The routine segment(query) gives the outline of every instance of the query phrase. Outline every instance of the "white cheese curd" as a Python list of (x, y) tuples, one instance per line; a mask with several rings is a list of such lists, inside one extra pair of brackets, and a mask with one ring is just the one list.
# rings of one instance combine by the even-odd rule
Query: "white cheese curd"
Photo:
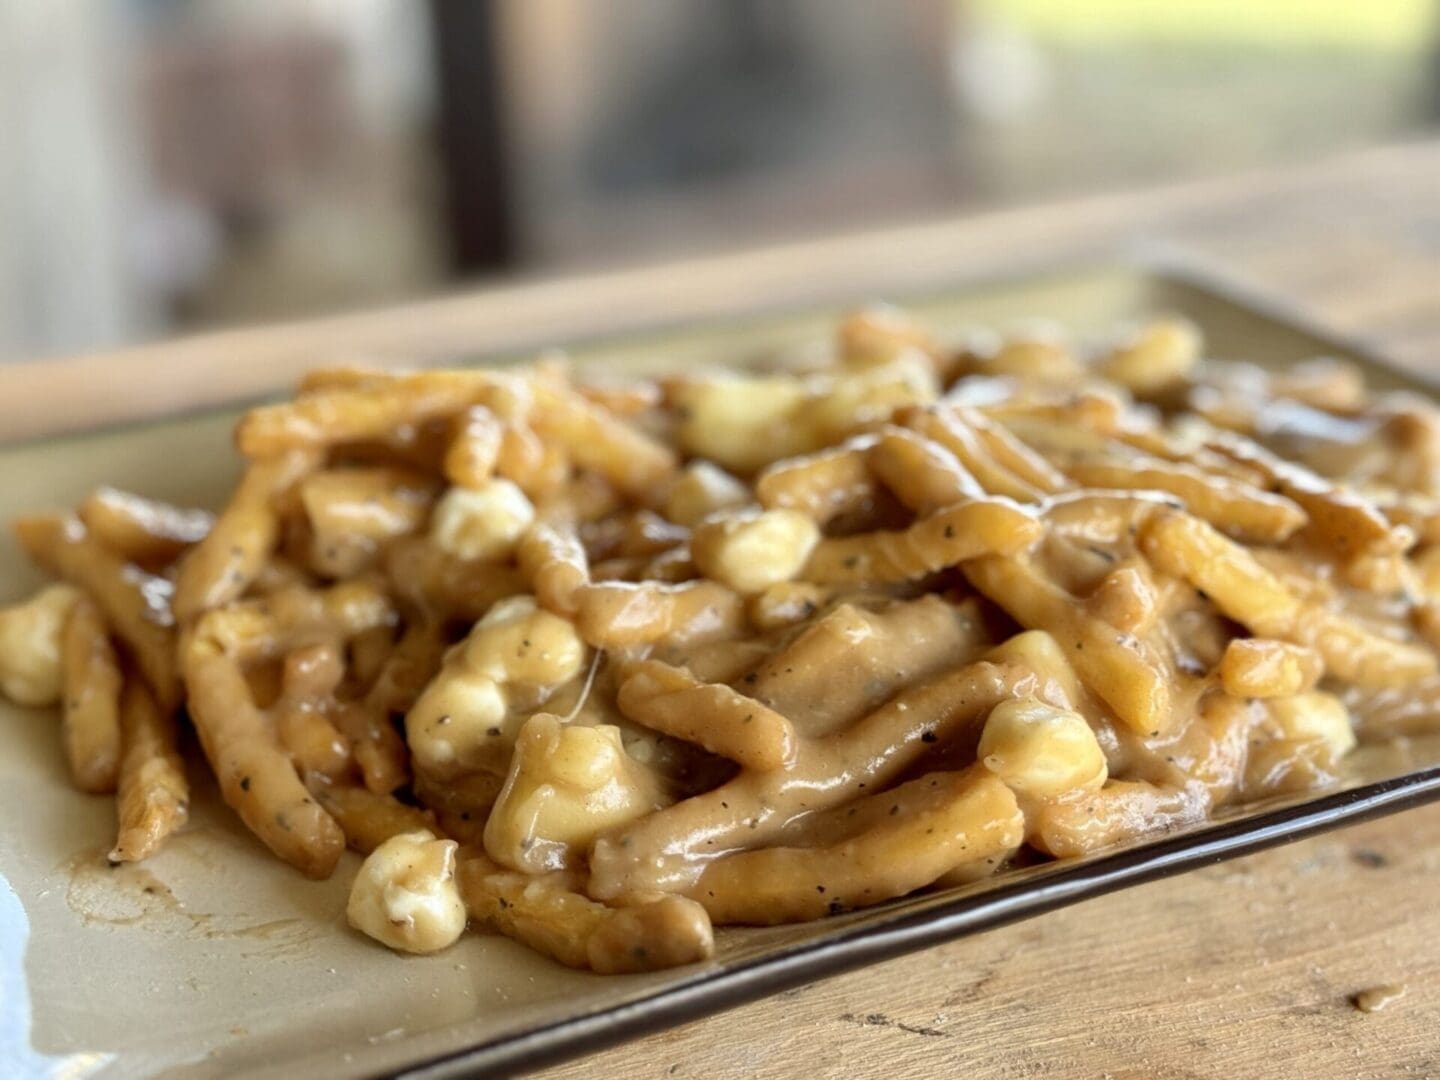
[(721, 513), (695, 528), (691, 544), (693, 560), (703, 574), (743, 594), (754, 594), (792, 578), (800, 572), (820, 538), (819, 528), (812, 519), (794, 509)]
[(456, 841), (438, 839), (426, 829), (394, 836), (377, 848), (366, 858), (353, 884), (347, 907), (348, 922), (355, 928), (394, 950), (419, 954), (436, 952), (453, 944), (466, 928), (467, 914), (455, 877)]
[(495, 478), (476, 488), (452, 487), (439, 501), (432, 516), (430, 536), (439, 548), (462, 559), (499, 560), (510, 555), (521, 536), (535, 519), (534, 507), (521, 489), (509, 480)]
[(432, 681), (406, 716), (405, 723), (407, 742), (418, 766), (428, 770), (440, 769), (457, 762), (463, 763), (471, 750), (484, 743), (491, 729), (506, 722), (508, 704), (503, 689), (490, 677), (451, 668)]
[(583, 672), (589, 652), (571, 622), (538, 608), (534, 596), (522, 595), (499, 601), (477, 622), (466, 639), (451, 649), (442, 668), (410, 710), (405, 719), (406, 738), (416, 765), (433, 779), (450, 779), (474, 769), (504, 768), (510, 742), (524, 713), (512, 708), (512, 698), (519, 690), (531, 708)]
[(588, 650), (570, 621), (538, 608), (534, 596), (522, 595), (497, 602), (472, 630), (464, 645), (463, 664), (467, 671), (488, 676), (500, 683), (526, 683), (545, 686), (559, 685), (575, 677), (583, 670)]
[(487, 821), (483, 839), (488, 854), (499, 863), (521, 871), (537, 873), (570, 867), (599, 833), (640, 818), (667, 803), (655, 776), (625, 752), (619, 727), (604, 725), (592, 727), (566, 725), (553, 715), (539, 714), (528, 719), (518, 736), (506, 783)]
[(1010, 700), (997, 705), (986, 719), (976, 754), (985, 767), (1018, 793), (1037, 798), (1055, 798), (1080, 789), (1094, 791), (1103, 785), (1107, 777), (1107, 762), (1090, 726), (1080, 714), (1035, 700)]
[(61, 644), (65, 622), (80, 593), (71, 586), (60, 584), (44, 588), (26, 602), (0, 611), (0, 693), (17, 704), (28, 706), (49, 706), (59, 701), (62, 687)]
[(688, 465), (675, 480), (667, 495), (664, 507), (665, 515), (670, 521), (692, 527), (714, 511), (745, 505), (750, 500), (750, 490), (744, 483), (712, 463), (698, 460)]
[(1331, 694), (1318, 691), (1311, 691), (1268, 702), (1268, 710), (1286, 738), (1302, 741), (1313, 741), (1323, 744), (1332, 765), (1356, 747), (1357, 740), (1349, 712), (1340, 699)]

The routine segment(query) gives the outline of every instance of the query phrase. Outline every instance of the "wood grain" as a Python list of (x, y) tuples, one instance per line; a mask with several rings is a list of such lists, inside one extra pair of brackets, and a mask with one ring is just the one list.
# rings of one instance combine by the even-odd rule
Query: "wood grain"
[[(1032, 1076), (1197, 1077), (1440, 1076), (1440, 807), (1433, 806), (1113, 896), (794, 991), (548, 1071), (546, 1077), (829, 1077)], [(0, 440), (171, 411), (268, 393), (308, 367), (344, 356), (427, 357), (521, 349), (565, 338), (824, 299), (849, 300), (927, 288), (1079, 258), (1180, 250), (1237, 272), (1417, 367), (1440, 368), (1440, 142), (1380, 149), (1303, 167), (791, 245), (655, 268), (509, 286), (393, 310), (218, 334), (65, 361), (0, 368)], [(1409, 993), (1383, 1012), (1364, 1014), (1350, 1002), (1354, 993), (1386, 983), (1404, 983)]]
[[(950, 1076), (977, 1078), (1049, 1077), (1190, 1078), (1440, 1076), (1440, 911), (1434, 901), (1440, 877), (1440, 806), (1434, 806), (1126, 891), (777, 996), (539, 1074), (550, 1080), (602, 1077), (785, 1078), (884, 1077), (888, 1080)], [(1362, 1013), (1351, 999), (1366, 987), (1403, 983), (1407, 994), (1380, 1013)]]

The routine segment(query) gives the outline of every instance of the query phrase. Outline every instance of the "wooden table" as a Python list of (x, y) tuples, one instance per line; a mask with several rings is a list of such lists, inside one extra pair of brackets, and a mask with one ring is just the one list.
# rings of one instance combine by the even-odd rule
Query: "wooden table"
[[(1440, 1075), (1440, 805), (1122, 893), (785, 994), (551, 1070), (545, 1076), (831, 1077), (1030, 1076), (1196, 1077)], [(92, 357), (0, 369), (0, 439), (263, 393), (310, 365), (343, 354), (519, 348), (588, 333), (835, 297), (855, 299), (1022, 270), (1061, 259), (1173, 250), (1194, 254), (1310, 307), (1331, 323), (1414, 365), (1440, 367), (1440, 143), (1376, 150), (1304, 167), (793, 245), (670, 266), (497, 288), (401, 309), (201, 337)], [(1352, 994), (1393, 982), (1409, 992), (1385, 1011), (1364, 1013), (1352, 1005)], [(42, 414), (33, 405), (40, 400), (68, 405)]]

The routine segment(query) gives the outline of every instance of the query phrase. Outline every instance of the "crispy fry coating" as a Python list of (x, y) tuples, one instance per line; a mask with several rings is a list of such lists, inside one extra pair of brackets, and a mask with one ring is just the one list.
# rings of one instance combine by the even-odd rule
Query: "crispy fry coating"
[(171, 613), (171, 590), (169, 582), (138, 569), (95, 541), (77, 518), (51, 515), (18, 519), (14, 526), (22, 547), (40, 565), (85, 591), (102, 611), (107, 622), (127, 648), (163, 709), (172, 709), (178, 701), (179, 689), (175, 666), (173, 617)]
[(280, 523), (274, 502), (304, 475), (314, 469), (319, 459), (312, 453), (293, 451), (256, 461), (249, 466), (230, 501), (205, 538), (190, 550), (179, 568), (173, 604), (176, 618), (184, 622), (241, 596), (262, 571), (280, 538)]
[(127, 683), (121, 702), (121, 720), (124, 748), (118, 775), (117, 809), (119, 821), (116, 843), (109, 856), (111, 863), (139, 861), (151, 855), (169, 835), (187, 822), (189, 805), (189, 789), (177, 745), (177, 732), (173, 716), (160, 707), (144, 683), (132, 680)]
[(73, 780), (80, 790), (95, 793), (109, 793), (116, 789), (122, 754), (121, 693), (125, 681), (100, 610), (88, 597), (81, 597), (74, 605), (65, 625), (62, 647), (62, 722), (66, 755)]

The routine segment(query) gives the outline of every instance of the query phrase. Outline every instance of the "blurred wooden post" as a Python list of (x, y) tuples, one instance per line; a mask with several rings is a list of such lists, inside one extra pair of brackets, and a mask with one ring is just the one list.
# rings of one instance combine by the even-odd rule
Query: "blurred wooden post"
[(500, 41), (495, 0), (431, 0), (436, 81), (438, 90), (438, 136), (447, 188), (444, 216), (449, 226), (447, 234), (453, 268), (462, 276), (501, 269), (511, 264), (515, 251), (505, 112), (499, 56)]

